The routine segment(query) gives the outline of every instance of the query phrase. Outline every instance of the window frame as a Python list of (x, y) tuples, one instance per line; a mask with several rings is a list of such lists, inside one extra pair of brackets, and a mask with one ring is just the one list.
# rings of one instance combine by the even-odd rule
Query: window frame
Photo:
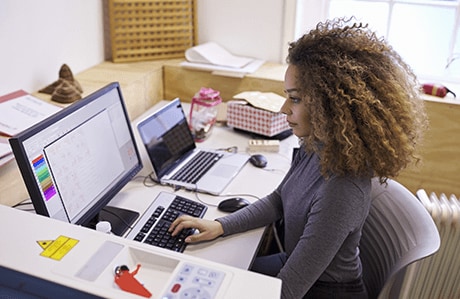
[[(291, 41), (295, 40), (303, 34), (305, 30), (313, 28), (318, 22), (326, 20), (328, 17), (330, 4), (332, 0), (285, 0), (284, 9), (283, 47), (281, 51), (282, 56), (281, 61), (285, 62), (288, 52), (286, 45)], [(386, 28), (385, 36), (389, 35), (391, 24), (392, 11), (395, 4), (405, 4), (423, 6), (448, 7), (455, 8), (455, 17), (454, 26), (450, 39), (448, 49), (448, 57), (446, 57), (446, 67), (456, 60), (460, 60), (460, 53), (454, 51), (456, 43), (460, 43), (460, 31), (460, 0), (351, 0), (358, 2), (383, 2), (389, 4), (388, 26)], [(455, 75), (453, 76), (444, 76), (435, 79), (440, 81), (449, 82), (458, 84), (459, 76)], [(304, 10), (308, 13), (303, 14)]]

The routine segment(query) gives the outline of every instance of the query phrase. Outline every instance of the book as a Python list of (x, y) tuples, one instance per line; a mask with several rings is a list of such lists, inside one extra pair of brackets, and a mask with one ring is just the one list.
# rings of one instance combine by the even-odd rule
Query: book
[(3, 136), (0, 136), (0, 166), (4, 165), (5, 164), (14, 158), (11, 147), (10, 146), (8, 140), (8, 138)]
[(42, 100), (30, 94), (23, 90), (19, 90), (0, 97), (0, 134), (7, 136), (12, 136), (28, 128), (49, 116), (61, 110), (63, 108)]

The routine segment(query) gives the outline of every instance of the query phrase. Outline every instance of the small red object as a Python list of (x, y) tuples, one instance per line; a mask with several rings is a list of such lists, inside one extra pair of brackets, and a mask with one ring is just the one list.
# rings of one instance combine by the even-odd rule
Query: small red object
[(426, 94), (435, 96), (443, 98), (448, 94), (446, 93), (451, 93), (456, 97), (455, 93), (454, 93), (446, 87), (442, 85), (436, 84), (423, 84), (422, 87), (424, 93)]
[(133, 272), (129, 273), (129, 268), (126, 266), (118, 266), (115, 271), (115, 283), (123, 290), (135, 294), (145, 297), (149, 298), (153, 295), (134, 277), (136, 275), (141, 265), (139, 263), (136, 268)]
[(182, 285), (175, 283), (177, 284), (174, 284), (171, 290), (172, 293), (176, 293), (180, 290), (181, 286)]

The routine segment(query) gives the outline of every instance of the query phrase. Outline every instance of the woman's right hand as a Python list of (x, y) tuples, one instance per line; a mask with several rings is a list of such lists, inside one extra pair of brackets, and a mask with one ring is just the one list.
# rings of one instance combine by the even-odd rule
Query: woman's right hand
[(191, 228), (198, 229), (199, 233), (188, 236), (185, 240), (186, 243), (192, 243), (204, 241), (212, 240), (220, 236), (224, 233), (223, 228), (220, 222), (213, 220), (208, 220), (194, 217), (186, 215), (182, 215), (175, 220), (171, 225), (168, 231), (174, 236), (184, 229)]

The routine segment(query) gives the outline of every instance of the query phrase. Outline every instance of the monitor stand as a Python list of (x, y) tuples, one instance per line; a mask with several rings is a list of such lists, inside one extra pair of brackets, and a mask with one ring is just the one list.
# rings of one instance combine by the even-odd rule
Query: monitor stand
[(101, 221), (106, 221), (110, 222), (112, 228), (111, 232), (118, 236), (123, 236), (128, 229), (132, 227), (132, 225), (139, 216), (140, 214), (134, 211), (116, 207), (110, 206), (105, 206), (94, 218), (90, 223), (88, 227), (95, 229), (97, 223)]

